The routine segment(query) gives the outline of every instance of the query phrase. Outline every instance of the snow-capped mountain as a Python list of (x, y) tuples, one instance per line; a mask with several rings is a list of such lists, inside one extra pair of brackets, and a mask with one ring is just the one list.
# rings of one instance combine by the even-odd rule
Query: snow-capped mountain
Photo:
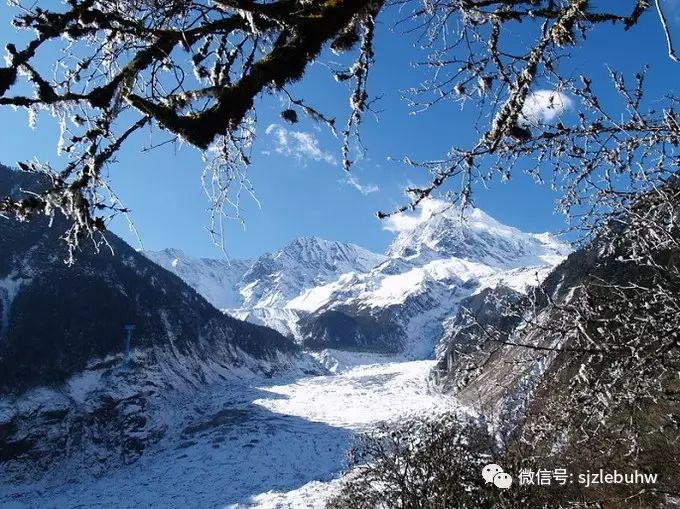
[(239, 286), (243, 301), (242, 307), (247, 309), (256, 308), (284, 308), (288, 302), (296, 297), (305, 290), (333, 281), (343, 274), (351, 272), (367, 272), (386, 258), (353, 244), (324, 240), (317, 237), (302, 237), (294, 240), (280, 250), (260, 257), (245, 274)]
[(462, 300), (483, 290), (501, 285), (522, 293), (530, 286), (538, 284), (569, 252), (569, 248), (549, 234), (530, 234), (502, 224), (476, 208), (460, 209), (439, 201), (430, 201), (414, 215), (405, 216), (393, 224), (399, 233), (387, 250), (387, 260), (367, 273), (347, 275), (332, 283), (311, 289), (289, 302), (288, 308), (295, 309), (302, 315), (297, 326), (304, 345), (313, 348), (355, 348), (404, 353), (412, 358), (430, 358), (445, 333), (444, 324), (455, 315)]
[(526, 233), (512, 227), (502, 224), (478, 208), (467, 208), (462, 210), (458, 207), (435, 200), (429, 200), (412, 223), (400, 226), (398, 235), (387, 251), (390, 258), (406, 260), (413, 264), (422, 265), (433, 260), (454, 258), (476, 262), (498, 269), (509, 269), (532, 266), (555, 265), (567, 255), (569, 250), (552, 235)]
[[(275, 253), (267, 254), (255, 261), (233, 288), (240, 296), (240, 304), (227, 310), (232, 316), (269, 326), (309, 348), (345, 348), (400, 353), (416, 358), (429, 358), (444, 333), (443, 323), (455, 315), (460, 301), (485, 289), (502, 285), (519, 292), (539, 283), (571, 250), (550, 234), (531, 234), (502, 224), (479, 209), (460, 209), (440, 201), (430, 200), (414, 214), (404, 214), (387, 225), (398, 233), (384, 255), (375, 254), (357, 246), (313, 238), (297, 239)], [(199, 270), (183, 268), (179, 271), (179, 262), (172, 269), (198, 291), (207, 296), (206, 288), (211, 288), (222, 279), (232, 281), (234, 272), (208, 283), (205, 279), (192, 277)]]
[(303, 237), (295, 239), (278, 251), (266, 254), (255, 260), (196, 258), (180, 250), (171, 248), (160, 251), (145, 251), (145, 255), (154, 262), (179, 276), (217, 308), (242, 313), (254, 309), (283, 309), (286, 303), (307, 289), (336, 280), (339, 276), (348, 272), (367, 272), (386, 258), (353, 244), (325, 240), (317, 237)]

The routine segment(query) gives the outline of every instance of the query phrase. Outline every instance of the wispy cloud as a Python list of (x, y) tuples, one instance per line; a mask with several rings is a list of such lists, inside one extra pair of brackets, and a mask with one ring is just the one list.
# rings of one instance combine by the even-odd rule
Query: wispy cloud
[(322, 161), (332, 165), (338, 165), (337, 158), (332, 154), (321, 149), (319, 142), (313, 134), (308, 132), (291, 130), (283, 126), (276, 124), (271, 124), (265, 131), (267, 135), (272, 136), (276, 145), (275, 149), (277, 153), (291, 157), (295, 157), (302, 160), (307, 159), (318, 161)]
[(568, 110), (573, 108), (573, 101), (565, 94), (559, 91), (543, 90), (538, 90), (528, 95), (522, 111), (522, 116), (527, 123), (534, 125), (551, 122)]
[(361, 184), (357, 178), (353, 175), (349, 175), (346, 181), (349, 185), (353, 187), (365, 196), (379, 191), (379, 187), (377, 185), (369, 184)]

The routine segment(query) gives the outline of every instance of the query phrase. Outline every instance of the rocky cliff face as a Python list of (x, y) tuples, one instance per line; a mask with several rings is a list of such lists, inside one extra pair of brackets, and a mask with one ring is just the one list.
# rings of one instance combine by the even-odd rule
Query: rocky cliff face
[(565, 489), (544, 491), (546, 507), (579, 500), (614, 508), (638, 507), (676, 507), (679, 484), (674, 471), (668, 468), (679, 460), (680, 386), (677, 373), (680, 368), (680, 349), (677, 341), (680, 294), (677, 205), (680, 201), (677, 183), (668, 182), (661, 202), (654, 199), (654, 194), (639, 197), (644, 213), (619, 220), (590, 244), (570, 255), (533, 291), (523, 297), (493, 290), (481, 302), (475, 299), (462, 303), (469, 311), (454, 321), (443, 344), (435, 376), (441, 387), (485, 416), (506, 440), (507, 454), (521, 458), (523, 467), (551, 465), (573, 472), (597, 471), (646, 472), (658, 475), (654, 489), (641, 489), (640, 484), (595, 485), (586, 490), (569, 485)]
[[(523, 304), (525, 295), (499, 284), (496, 288), (486, 288), (480, 292), (462, 300), (455, 316), (444, 325), (445, 339), (440, 343), (437, 354), (438, 361), (435, 374), (445, 391), (455, 391), (466, 387), (472, 380), (480, 375), (481, 367), (495, 349), (501, 346), (500, 342), (507, 339), (509, 335), (521, 322), (521, 315), (517, 311), (517, 307)], [(488, 341), (489, 337), (495, 337), (495, 342)]]
[[(606, 270), (595, 248), (584, 248), (573, 253), (546, 276), (541, 283), (526, 293), (519, 293), (502, 286), (482, 292), (463, 301), (456, 317), (445, 325), (446, 332), (438, 350), (438, 364), (435, 376), (445, 390), (455, 394), (466, 403), (498, 406), (497, 410), (519, 404), (520, 399), (528, 401), (530, 391), (554, 359), (562, 339), (539, 324), (549, 324), (556, 312), (551, 303), (568, 304), (576, 291), (588, 278), (603, 276)], [(537, 348), (524, 348), (516, 345), (528, 345)]]

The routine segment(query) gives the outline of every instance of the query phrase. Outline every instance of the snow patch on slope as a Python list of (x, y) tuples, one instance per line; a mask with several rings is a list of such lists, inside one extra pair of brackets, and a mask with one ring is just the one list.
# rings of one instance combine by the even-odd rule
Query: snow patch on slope
[(17, 296), (22, 285), (30, 281), (30, 280), (17, 277), (16, 273), (13, 273), (0, 280), (0, 340), (3, 340), (7, 335), (9, 327), (9, 322), (11, 307), (14, 300)]

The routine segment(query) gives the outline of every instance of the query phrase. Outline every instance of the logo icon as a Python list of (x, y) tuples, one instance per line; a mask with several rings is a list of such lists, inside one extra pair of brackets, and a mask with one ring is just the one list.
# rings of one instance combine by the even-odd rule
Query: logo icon
[(512, 476), (504, 471), (502, 467), (496, 464), (487, 464), (482, 471), (482, 476), (487, 484), (492, 483), (497, 487), (501, 489), (508, 489), (512, 484)]

